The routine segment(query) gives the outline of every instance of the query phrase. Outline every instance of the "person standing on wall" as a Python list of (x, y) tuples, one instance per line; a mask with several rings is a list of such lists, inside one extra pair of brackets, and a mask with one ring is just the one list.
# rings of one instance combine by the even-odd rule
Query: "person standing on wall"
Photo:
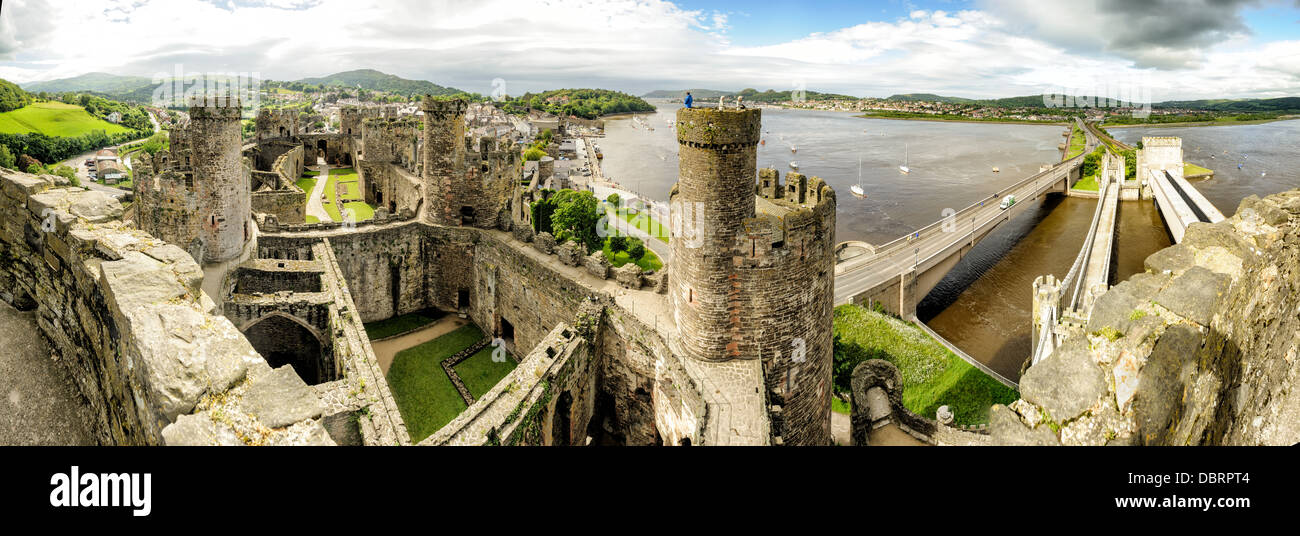
[(684, 102), (684, 106), (687, 108), (692, 108), (693, 98), (690, 92), (687, 92), (685, 98)]

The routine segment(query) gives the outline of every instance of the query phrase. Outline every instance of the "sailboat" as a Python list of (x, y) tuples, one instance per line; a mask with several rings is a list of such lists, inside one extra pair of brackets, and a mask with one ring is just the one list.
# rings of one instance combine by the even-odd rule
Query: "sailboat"
[(910, 173), (910, 169), (907, 164), (907, 148), (905, 143), (905, 160), (904, 164), (899, 166), (900, 171), (903, 173)]
[(858, 184), (851, 186), (850, 190), (853, 195), (859, 197), (866, 197), (864, 190), (861, 183), (862, 179), (861, 172), (861, 157), (859, 157), (858, 174)]

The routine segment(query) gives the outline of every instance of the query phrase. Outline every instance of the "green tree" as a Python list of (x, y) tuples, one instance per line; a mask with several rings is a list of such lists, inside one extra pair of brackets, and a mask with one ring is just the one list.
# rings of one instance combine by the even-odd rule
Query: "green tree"
[(605, 199), (611, 206), (618, 207), (621, 199), (618, 193), (612, 193)]
[(546, 156), (546, 153), (542, 150), (536, 147), (531, 147), (523, 152), (524, 160), (529, 161), (537, 161)]
[(15, 155), (4, 145), (0, 145), (0, 167), (11, 169), (15, 169), (16, 159)]
[(618, 235), (610, 236), (608, 240), (610, 251), (616, 254), (622, 251), (626, 251), (628, 247), (628, 242), (626, 237)]
[(634, 261), (639, 261), (645, 256), (646, 250), (643, 242), (637, 238), (629, 238), (627, 244), (627, 249), (629, 257)]
[(551, 217), (552, 228), (558, 231), (568, 231), (570, 236), (578, 242), (586, 247), (588, 253), (600, 249), (603, 239), (597, 235), (596, 228), (599, 218), (597, 209), (598, 203), (591, 191), (575, 192), (571, 190), (562, 190), (556, 194), (556, 208)]

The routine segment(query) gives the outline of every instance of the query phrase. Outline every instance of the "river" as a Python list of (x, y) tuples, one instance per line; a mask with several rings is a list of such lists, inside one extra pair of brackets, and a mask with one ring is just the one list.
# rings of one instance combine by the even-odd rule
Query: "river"
[[(789, 171), (788, 161), (798, 160), (801, 172), (822, 177), (838, 191), (836, 241), (860, 240), (880, 244), (940, 219), (944, 208), (960, 209), (1038, 171), (1040, 165), (1057, 162), (1064, 126), (1017, 125), (864, 119), (842, 112), (766, 109), (762, 112), (765, 144), (759, 148), (758, 164)], [(1078, 252), (1096, 207), (1095, 199), (1050, 197), (1024, 201), (1035, 209), (996, 229), (961, 261), (918, 306), (918, 316), (939, 334), (1007, 377), (1015, 378), (1030, 351), (1032, 280), (1047, 272), (1063, 278)], [(1218, 127), (1109, 129), (1118, 139), (1132, 143), (1143, 135), (1183, 136), (1187, 161), (1215, 169), (1215, 178), (1195, 184), (1224, 213), (1231, 215), (1240, 199), (1252, 194), (1263, 195), (1300, 186), (1300, 156), (1282, 142), (1300, 135), (1300, 120), (1265, 124)], [(651, 198), (664, 200), (677, 177), (676, 142), (668, 123), (680, 105), (656, 99), (657, 113), (607, 121), (603, 145), (605, 175)], [(1111, 284), (1142, 271), (1146, 256), (1172, 244), (1159, 214), (1150, 202), (1121, 202)], [(848, 195), (848, 188), (858, 180), (858, 158), (867, 200)], [(904, 175), (896, 167), (903, 163), (904, 143), (912, 173)]]

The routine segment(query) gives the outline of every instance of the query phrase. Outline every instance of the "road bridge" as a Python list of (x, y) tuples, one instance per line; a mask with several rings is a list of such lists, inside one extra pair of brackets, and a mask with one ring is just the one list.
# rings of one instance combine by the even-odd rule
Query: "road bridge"
[[(915, 314), (916, 304), (981, 240), (1000, 224), (1032, 208), (1032, 201), (1050, 192), (1066, 193), (1078, 176), (1083, 154), (1050, 167), (965, 208), (948, 217), (878, 247), (858, 242), (841, 243), (838, 249), (841, 256), (835, 268), (835, 303), (881, 304), (885, 310), (905, 318)], [(1004, 210), (999, 203), (1008, 195), (1013, 195), (1017, 202)], [(1087, 155), (1098, 142), (1095, 136), (1087, 131)], [(865, 252), (851, 257), (844, 257), (849, 250)]]

